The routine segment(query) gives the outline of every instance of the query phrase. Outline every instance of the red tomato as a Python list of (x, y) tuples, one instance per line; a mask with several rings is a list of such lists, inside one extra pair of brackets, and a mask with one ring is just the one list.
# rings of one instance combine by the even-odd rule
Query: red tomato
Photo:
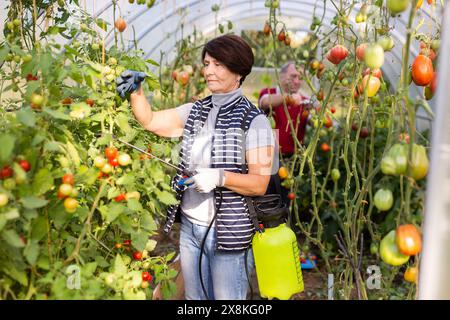
[(13, 171), (11, 167), (10, 166), (6, 166), (2, 168), (0, 172), (0, 177), (4, 179), (11, 177), (13, 175)]
[(108, 159), (115, 158), (116, 158), (117, 154), (118, 154), (117, 149), (113, 147), (107, 147), (105, 150), (105, 154)]
[(330, 109), (331, 113), (335, 114), (334, 113), (336, 112), (336, 108), (335, 107), (331, 107)]
[(404, 274), (404, 279), (407, 281), (412, 283), (416, 283), (418, 279), (418, 268), (416, 267), (408, 267)]
[(113, 157), (115, 158), (109, 158), (109, 164), (114, 167), (115, 167), (119, 166), (119, 162), (117, 158)]
[(123, 244), (128, 246), (131, 245), (131, 240), (127, 239), (125, 240), (124, 240)]
[(62, 183), (65, 184), (69, 184), (73, 186), (75, 182), (73, 174), (67, 173), (69, 174), (65, 174), (62, 178)]
[(172, 77), (175, 82), (177, 79), (177, 71), (175, 70), (173, 71), (172, 72)]
[(288, 199), (290, 200), (294, 200), (295, 198), (295, 193), (294, 192), (290, 192), (288, 195)]
[(145, 281), (150, 281), (152, 280), (152, 276), (149, 272), (145, 271), (143, 272), (142, 273), (142, 280)]
[(31, 167), (30, 163), (26, 160), (19, 160), (18, 163), (22, 168), (24, 171), (28, 172), (31, 168)]
[(332, 48), (327, 56), (327, 59), (332, 63), (336, 65), (337, 64), (338, 64), (347, 57), (348, 53), (348, 52), (347, 48), (341, 45), (337, 45)]
[(119, 195), (114, 198), (116, 202), (120, 202), (126, 199), (125, 194), (123, 193)]
[(363, 61), (364, 59), (365, 49), (367, 48), (368, 44), (366, 43), (361, 43), (356, 49), (356, 56), (359, 61)]
[(418, 254), (421, 250), (422, 246), (422, 241), (420, 233), (416, 226), (409, 224), (401, 225), (397, 228), (396, 233), (396, 241), (398, 248), (400, 252), (406, 255), (414, 255)]
[(119, 17), (115, 22), (115, 26), (119, 32), (123, 32), (125, 30), (127, 25), (125, 21), (122, 17)]
[(183, 86), (187, 84), (189, 80), (189, 73), (186, 71), (181, 71), (177, 76), (177, 82), (181, 85)]
[(322, 143), (321, 146), (321, 150), (325, 152), (327, 152), (331, 150), (330, 146), (326, 143)]
[(94, 104), (94, 100), (92, 99), (88, 99), (90, 98), (86, 99), (86, 102), (91, 108)]
[(428, 85), (431, 81), (433, 76), (433, 67), (431, 59), (423, 55), (419, 54), (414, 61), (412, 65), (412, 69), (411, 74), (412, 74), (412, 78), (415, 84), (420, 86), (424, 86)]
[[(377, 77), (379, 79), (381, 79), (382, 75), (381, 69), (377, 68), (376, 69), (372, 69), (372, 73), (371, 71), (372, 76)], [(366, 68), (364, 72), (363, 71), (363, 76), (365, 76), (369, 74), (371, 70), (370, 68)]]
[(134, 260), (141, 260), (142, 258), (142, 252), (138, 251), (137, 251), (133, 253), (133, 256)]
[(432, 94), (434, 94), (436, 90), (437, 86), (437, 72), (434, 72), (433, 75), (432, 79), (430, 83), (430, 87)]

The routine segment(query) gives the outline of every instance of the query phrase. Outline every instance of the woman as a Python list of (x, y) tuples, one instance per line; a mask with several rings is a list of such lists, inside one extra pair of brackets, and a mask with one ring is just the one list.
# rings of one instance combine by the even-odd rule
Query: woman
[[(206, 83), (212, 95), (192, 103), (182, 105), (176, 108), (153, 112), (140, 86), (129, 96), (133, 112), (136, 118), (144, 128), (162, 137), (182, 137), (179, 168), (195, 173), (184, 185), (179, 185), (184, 173), (178, 171), (172, 183), (180, 204), (169, 208), (164, 232), (170, 232), (174, 221), (181, 221), (180, 246), (181, 267), (185, 283), (185, 299), (246, 299), (248, 284), (245, 262), (249, 271), (253, 269), (253, 257), (251, 248), (246, 259), (246, 251), (250, 246), (255, 229), (254, 222), (250, 219), (244, 196), (256, 196), (265, 194), (271, 174), (274, 141), (268, 120), (242, 93), (241, 85), (251, 70), (254, 60), (253, 53), (249, 45), (240, 37), (233, 35), (225, 35), (209, 41), (204, 47), (202, 54)], [(204, 247), (201, 259), (201, 272), (199, 272), (199, 261), (203, 243)], [(244, 158), (249, 171), (241, 165)], [(242, 123), (246, 134), (244, 138), (241, 131)], [(129, 85), (125, 90), (133, 91), (134, 87)], [(240, 153), (245, 147), (245, 159)], [(118, 91), (124, 90), (124, 86), (118, 86)]]

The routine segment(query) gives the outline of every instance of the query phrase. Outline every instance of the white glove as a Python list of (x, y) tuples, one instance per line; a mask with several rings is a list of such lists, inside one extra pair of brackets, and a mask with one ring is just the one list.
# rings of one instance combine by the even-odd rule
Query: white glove
[(203, 193), (208, 193), (213, 190), (217, 187), (221, 187), (225, 184), (224, 169), (208, 168), (201, 168), (196, 170), (196, 174), (184, 182), (186, 185), (191, 184), (190, 187), (194, 187), (198, 192)]

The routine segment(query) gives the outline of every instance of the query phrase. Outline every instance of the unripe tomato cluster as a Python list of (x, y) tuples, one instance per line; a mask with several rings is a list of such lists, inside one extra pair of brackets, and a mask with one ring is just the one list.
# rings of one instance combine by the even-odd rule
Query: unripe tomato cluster
[(78, 206), (78, 202), (75, 198), (78, 196), (78, 192), (75, 186), (75, 180), (73, 174), (67, 172), (62, 178), (62, 183), (59, 187), (57, 195), (59, 199), (64, 199), (63, 205), (64, 205), (66, 212), (70, 213), (74, 213)]
[(131, 164), (132, 160), (129, 154), (125, 153), (119, 154), (117, 149), (114, 147), (109, 147), (105, 148), (105, 157), (99, 155), (95, 157), (93, 162), (94, 166), (101, 170), (99, 177), (100, 178), (105, 176), (106, 177), (113, 172), (114, 168), (121, 166), (127, 166)]

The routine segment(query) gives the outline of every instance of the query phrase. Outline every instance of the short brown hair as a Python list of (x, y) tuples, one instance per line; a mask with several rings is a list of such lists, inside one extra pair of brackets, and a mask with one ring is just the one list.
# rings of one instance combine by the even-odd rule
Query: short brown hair
[(222, 63), (232, 72), (241, 75), (240, 84), (242, 84), (248, 74), (250, 74), (254, 60), (253, 52), (250, 46), (240, 37), (236, 35), (224, 35), (213, 39), (206, 43), (202, 52), (202, 61), (207, 53), (212, 57)]

